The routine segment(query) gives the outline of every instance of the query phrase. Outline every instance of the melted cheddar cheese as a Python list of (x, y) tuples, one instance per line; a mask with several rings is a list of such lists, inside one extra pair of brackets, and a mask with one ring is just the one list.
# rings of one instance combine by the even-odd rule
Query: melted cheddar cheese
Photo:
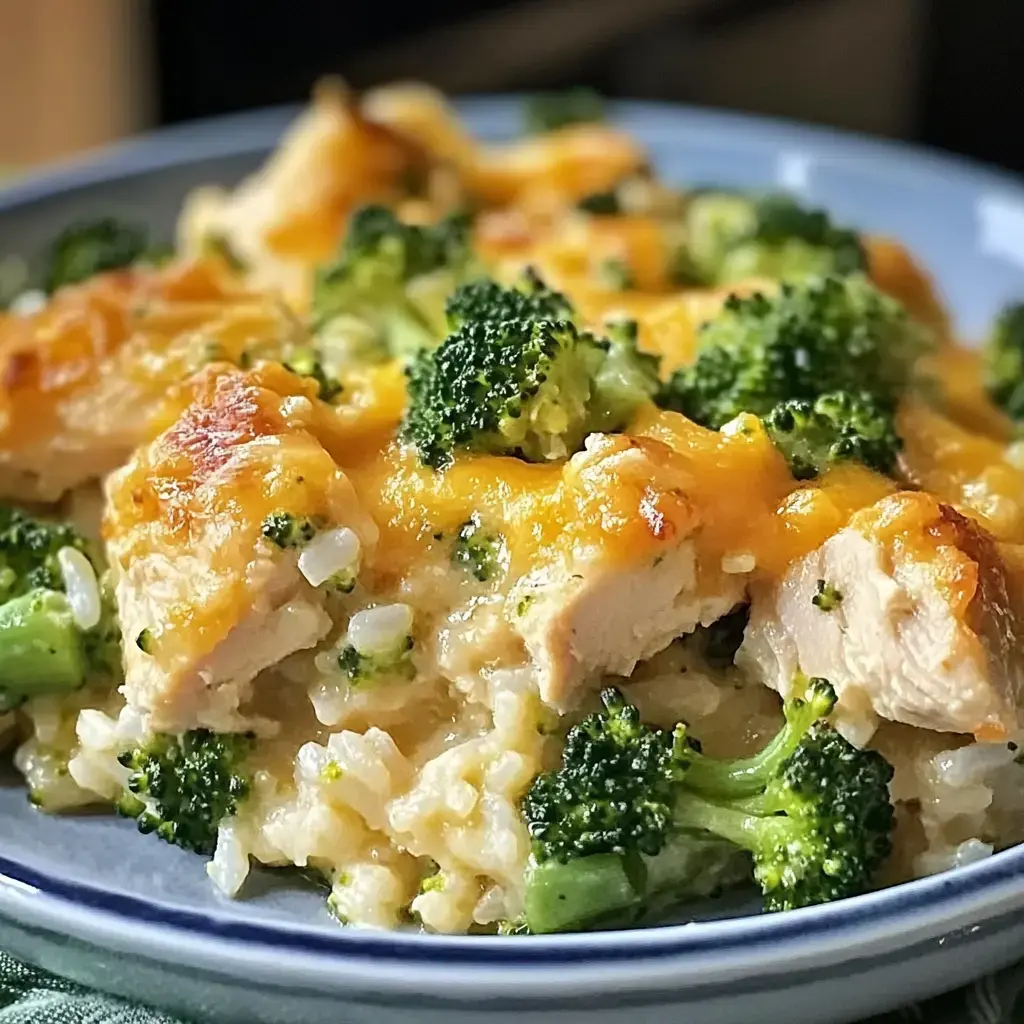
[(177, 600), (170, 603), (155, 630), (155, 650), (162, 659), (209, 652), (228, 634), (249, 598), (249, 565), (262, 545), (262, 523), (269, 514), (282, 510), (330, 523), (344, 519), (349, 491), (332, 458), (314, 435), (318, 422), (314, 387), (274, 364), (265, 364), (247, 375), (225, 365), (212, 365), (180, 393), (188, 399), (174, 423), (110, 480), (104, 534), (118, 562), (126, 568), (156, 554), (172, 560), (179, 554), (190, 556), (189, 569), (194, 574)]

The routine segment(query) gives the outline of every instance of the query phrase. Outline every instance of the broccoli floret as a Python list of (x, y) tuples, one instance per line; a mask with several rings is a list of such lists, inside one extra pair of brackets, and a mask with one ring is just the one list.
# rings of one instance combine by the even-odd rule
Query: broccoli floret
[(569, 300), (562, 294), (549, 288), (532, 269), (527, 269), (517, 287), (505, 287), (488, 278), (474, 280), (458, 287), (447, 300), (445, 312), (450, 329), (454, 331), (466, 323), (523, 320), (574, 320), (575, 312)]
[(62, 548), (69, 547), (89, 555), (88, 545), (82, 536), (70, 525), (37, 519), (9, 506), (0, 506), (0, 601), (25, 594), (34, 589), (64, 590), (64, 582), (57, 555)]
[(594, 89), (577, 87), (561, 92), (541, 93), (528, 98), (524, 105), (524, 121), (527, 134), (540, 134), (558, 129), (571, 124), (603, 121), (605, 116), (604, 100)]
[(117, 610), (114, 586), (109, 572), (105, 572), (99, 579), (101, 602), (101, 614), (99, 623), (91, 629), (85, 631), (82, 638), (89, 671), (95, 674), (112, 677), (121, 669), (123, 659), (122, 648), (122, 636)]
[(636, 320), (620, 319), (604, 323), (606, 339), (601, 343), (607, 355), (595, 374), (591, 430), (613, 431), (624, 426), (640, 404), (652, 398), (658, 390), (660, 357), (640, 351), (638, 347), (638, 326)]
[(861, 275), (830, 276), (783, 284), (776, 295), (729, 296), (720, 314), (702, 325), (695, 363), (676, 371), (660, 393), (659, 403), (716, 430), (743, 412), (765, 417), (777, 404), (793, 399), (813, 399), (834, 391), (868, 392), (883, 399), (893, 398), (909, 382), (916, 360), (928, 347), (928, 334), (910, 320), (902, 306), (882, 293)]
[(826, 612), (834, 611), (843, 601), (843, 594), (832, 584), (823, 579), (818, 579), (816, 586), (816, 592), (812, 599), (812, 604), (821, 611)]
[(84, 281), (100, 273), (129, 266), (145, 256), (148, 246), (147, 231), (139, 225), (122, 222), (110, 217), (76, 223), (64, 230), (51, 245), (47, 253), (43, 275), (43, 287), (49, 294), (63, 286)]
[(559, 770), (538, 775), (524, 799), (523, 810), (534, 844), (525, 900), (526, 922), (532, 931), (564, 930), (638, 919), (691, 892), (698, 877), (706, 890), (709, 878), (725, 880), (739, 850), (748, 852), (768, 910), (783, 910), (846, 897), (867, 890), (891, 849), (893, 811), (888, 791), (892, 768), (878, 753), (854, 748), (825, 722), (835, 703), (835, 693), (825, 680), (811, 680), (803, 696), (786, 701), (784, 728), (759, 754), (744, 759), (718, 760), (706, 757), (681, 725), (670, 731), (643, 726), (638, 711), (613, 689), (602, 693), (603, 709), (570, 730)]
[(792, 698), (785, 704), (786, 726), (761, 754), (736, 762), (718, 762), (696, 755), (674, 809), (676, 821), (708, 831), (751, 852), (755, 873), (769, 911), (787, 910), (845, 898), (868, 890), (892, 849), (894, 814), (888, 788), (894, 769), (878, 752), (856, 749), (824, 721), (835, 705), (835, 693), (825, 680), (811, 680), (804, 698)]
[(244, 765), (254, 742), (250, 734), (216, 734), (204, 728), (179, 735), (157, 734), (139, 748), (122, 752), (117, 759), (129, 772), (127, 784), (128, 795), (117, 806), (123, 814), (135, 818), (140, 832), (154, 833), (167, 842), (201, 854), (212, 854), (216, 846), (218, 828), (221, 822), (235, 814), (251, 788), (251, 777)]
[(578, 209), (596, 216), (616, 216), (622, 213), (622, 207), (616, 190), (611, 190), (604, 192), (594, 193), (584, 197), (577, 202)]
[(685, 215), (685, 262), (691, 276), (703, 284), (719, 284), (751, 277), (791, 278), (811, 274), (847, 274), (866, 270), (866, 259), (859, 237), (854, 231), (835, 226), (825, 211), (802, 206), (787, 195), (769, 195), (758, 198), (721, 191), (704, 191), (690, 198)]
[(413, 635), (413, 611), (408, 605), (395, 604), (366, 609), (352, 616), (337, 660), (338, 666), (352, 686), (361, 687), (392, 679), (408, 679), (414, 674), (415, 668), (411, 655), (415, 645)]
[(578, 330), (570, 321), (517, 321), (465, 323), (435, 351), (422, 351), (409, 367), (409, 406), (402, 427), (402, 438), (416, 447), (424, 464), (440, 469), (450, 464), (456, 449), (518, 456), (529, 461), (563, 458), (578, 450), (589, 432), (620, 429), (640, 404), (652, 397), (657, 388), (657, 360), (637, 352), (635, 326), (618, 326), (606, 340)]
[(338, 666), (353, 686), (365, 686), (385, 677), (408, 676), (413, 668), (409, 655), (415, 645), (412, 636), (404, 636), (387, 650), (360, 651), (351, 643), (344, 645), (338, 656)]
[(568, 732), (560, 770), (539, 774), (523, 800), (523, 812), (528, 823), (538, 861), (561, 860), (634, 850), (653, 855), (661, 850), (670, 822), (675, 787), (688, 763), (684, 729), (672, 732), (648, 727), (641, 722), (638, 710), (613, 688), (602, 692), (603, 709), (590, 715)]
[(632, 288), (635, 282), (632, 271), (626, 262), (620, 259), (612, 257), (601, 261), (594, 270), (596, 281), (599, 286), (606, 289), (616, 291), (623, 291)]
[(452, 550), (452, 560), (454, 564), (465, 569), (478, 581), (486, 582), (492, 579), (502, 570), (504, 554), (504, 542), (502, 537), (484, 530), (478, 513), (473, 513), (469, 520), (462, 524), (458, 530)]
[(0, 506), (0, 707), (10, 708), (33, 696), (65, 693), (82, 685), (91, 674), (111, 674), (120, 660), (119, 633), (109, 590), (101, 587), (101, 620), (92, 628), (84, 631), (75, 622), (61, 566), (62, 550), (74, 551), (85, 558), (95, 571), (98, 563), (84, 538), (68, 525), (36, 519), (10, 506)]
[(902, 443), (896, 431), (892, 407), (869, 393), (840, 392), (827, 393), (815, 400), (795, 399), (780, 403), (765, 418), (764, 423), (768, 435), (786, 458), (793, 476), (799, 480), (814, 478), (839, 461), (856, 461), (883, 474), (891, 474)]
[(1014, 420), (1024, 419), (1024, 303), (1015, 303), (1006, 307), (997, 318), (985, 346), (985, 384), (992, 399)]
[(338, 260), (318, 271), (314, 285), (313, 304), (314, 319), (320, 330), (338, 316), (355, 317), (374, 327), (381, 348), (393, 355), (408, 355), (423, 346), (435, 345), (445, 334), (444, 300), (458, 283), (471, 275), (476, 266), (469, 244), (469, 221), (465, 216), (452, 216), (435, 225), (407, 225), (382, 206), (365, 206), (352, 215)]
[(318, 386), (318, 398), (325, 402), (330, 402), (342, 393), (343, 387), (336, 377), (326, 372), (321, 359), (312, 349), (304, 348), (294, 352), (285, 360), (284, 365), (296, 375), (311, 378)]
[(311, 541), (321, 525), (314, 517), (300, 516), (279, 510), (267, 516), (262, 524), (262, 535), (279, 547), (287, 549), (303, 546)]

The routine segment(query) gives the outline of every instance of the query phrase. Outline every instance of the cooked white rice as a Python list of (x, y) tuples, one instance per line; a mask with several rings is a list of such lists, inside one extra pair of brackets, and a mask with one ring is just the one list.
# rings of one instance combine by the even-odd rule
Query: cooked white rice
[(96, 573), (90, 561), (81, 551), (71, 547), (62, 547), (57, 554), (57, 560), (63, 579), (68, 600), (75, 623), (81, 630), (89, 630), (98, 625), (102, 612), (101, 594)]

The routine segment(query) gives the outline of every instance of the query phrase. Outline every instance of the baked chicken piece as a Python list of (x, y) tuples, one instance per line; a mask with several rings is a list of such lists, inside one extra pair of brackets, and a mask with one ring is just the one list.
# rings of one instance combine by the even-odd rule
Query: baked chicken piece
[(566, 520), (566, 542), (557, 544), (540, 566), (515, 583), (509, 600), (514, 620), (535, 665), (542, 698), (555, 707), (565, 707), (578, 697), (579, 687), (606, 674), (628, 677), (638, 663), (665, 648), (676, 638), (717, 620), (742, 600), (746, 581), (743, 574), (699, 573), (697, 534), (703, 522), (699, 506), (686, 494), (692, 481), (688, 468), (670, 448), (654, 439), (595, 434), (588, 438), (586, 449), (567, 462), (562, 477), (562, 513)]
[(245, 347), (256, 345), (263, 353), (279, 353), (296, 339), (300, 326), (275, 299), (244, 292), (219, 258), (175, 264), (162, 269), (130, 269), (99, 276), (84, 284), (61, 289), (43, 309), (31, 316), (0, 315), (0, 497), (51, 503), (76, 486), (101, 477), (123, 464), (137, 445), (147, 438), (148, 424), (166, 390), (215, 355), (234, 359)]
[(315, 386), (271, 362), (246, 372), (218, 363), (199, 373), (182, 391), (184, 408), (173, 424), (108, 480), (105, 542), (116, 580), (117, 605), (125, 639), (125, 695), (130, 705), (149, 715), (154, 728), (175, 731), (203, 726), (229, 730), (256, 674), (293, 652), (316, 644), (332, 626), (324, 607), (332, 588), (350, 588), (362, 559), (376, 542), (376, 528), (360, 506), (351, 485), (318, 439), (330, 429), (333, 412), (316, 398)]
[(844, 715), (870, 726), (876, 717), (936, 731), (976, 734), (980, 738), (997, 739), (1019, 727), (1021, 694), (1024, 690), (1023, 634), (1013, 562), (1003, 557), (999, 544), (982, 527), (926, 493), (899, 492), (855, 514), (847, 526), (794, 564), (777, 585), (754, 593), (751, 619), (736, 661), (786, 696), (797, 672), (828, 678), (835, 686)]

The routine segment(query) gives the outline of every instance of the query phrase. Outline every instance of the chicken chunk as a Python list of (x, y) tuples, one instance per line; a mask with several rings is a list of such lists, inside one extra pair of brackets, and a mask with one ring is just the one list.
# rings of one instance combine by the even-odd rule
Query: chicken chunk
[(103, 528), (108, 555), (115, 573), (117, 602), (125, 641), (125, 695), (129, 703), (150, 716), (154, 728), (174, 731), (202, 726), (218, 729), (237, 727), (236, 712), (256, 674), (294, 651), (314, 646), (330, 629), (326, 586), (314, 587), (301, 569), (299, 548), (268, 539), (267, 517), (283, 513), (314, 524), (320, 531), (348, 529), (356, 536), (355, 550), (366, 554), (376, 542), (376, 527), (361, 509), (351, 485), (317, 438), (327, 430), (334, 413), (315, 398), (315, 386), (268, 362), (245, 374), (221, 363), (201, 372), (186, 388), (187, 403), (177, 421), (108, 480), (108, 514)]
[(83, 285), (62, 289), (43, 310), (30, 317), (0, 316), (0, 497), (51, 503), (76, 486), (101, 477), (123, 464), (147, 434), (148, 423), (168, 386), (188, 375), (215, 350), (230, 359), (229, 350), (259, 341), (276, 351), (296, 325), (277, 302), (242, 292), (218, 260), (181, 264), (161, 270), (130, 270), (104, 275)]
[(641, 144), (617, 127), (609, 124), (573, 124), (558, 130), (505, 143), (481, 145), (466, 134), (453, 109), (439, 92), (423, 84), (398, 84), (369, 91), (361, 108), (367, 118), (419, 143), (436, 164), (453, 170), (476, 207), (515, 205), (534, 213), (552, 214), (586, 196), (613, 188), (626, 178), (643, 170), (649, 159)]
[(928, 729), (998, 738), (1018, 727), (1024, 671), (1017, 579), (993, 538), (981, 527), (928, 494), (903, 492), (885, 498), (855, 515), (849, 524), (793, 566), (778, 585), (753, 594), (751, 619), (736, 661), (785, 695), (798, 669), (808, 675), (827, 677), (837, 689), (843, 714), (869, 733), (874, 719), (880, 718)]
[(200, 253), (211, 236), (224, 239), (247, 267), (249, 284), (281, 290), (291, 302), (301, 305), (307, 300), (312, 267), (330, 258), (340, 241), (348, 216), (356, 206), (371, 202), (391, 202), (401, 197), (410, 179), (423, 178), (425, 156), (414, 140), (364, 117), (354, 99), (339, 81), (326, 81), (317, 87), (313, 105), (298, 118), (267, 163), (230, 193), (219, 187), (200, 188), (189, 196), (178, 222), (178, 243), (183, 252)]
[(542, 698), (555, 707), (567, 707), (582, 684), (608, 674), (628, 677), (637, 663), (668, 646), (674, 639), (722, 616), (744, 597), (745, 577), (742, 573), (700, 572), (694, 536), (701, 524), (701, 516), (686, 494), (691, 478), (670, 448), (652, 439), (593, 434), (585, 450), (569, 462), (563, 480), (570, 501), (579, 507), (576, 523), (592, 522), (597, 528), (588, 536), (579, 536), (555, 549), (554, 556), (514, 585), (509, 601), (512, 617), (535, 665)]

